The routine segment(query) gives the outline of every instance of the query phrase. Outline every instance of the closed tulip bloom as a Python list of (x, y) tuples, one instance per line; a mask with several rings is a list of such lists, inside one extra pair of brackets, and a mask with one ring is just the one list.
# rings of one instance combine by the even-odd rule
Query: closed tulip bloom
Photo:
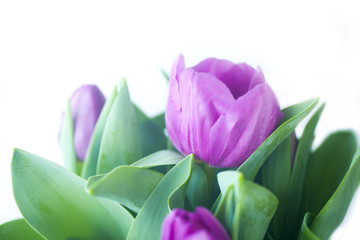
[(73, 120), (74, 138), (74, 145), (77, 157), (79, 160), (84, 161), (90, 141), (98, 118), (105, 102), (105, 97), (96, 85), (83, 85), (75, 91), (70, 99), (70, 102)]
[(260, 68), (255, 69), (245, 63), (235, 64), (226, 60), (220, 60), (213, 58), (209, 58), (190, 68), (185, 68), (184, 56), (179, 55), (172, 68), (170, 78), (169, 94), (165, 117), (167, 131), (170, 139), (176, 148), (185, 155), (192, 153), (199, 159), (208, 163), (212, 166), (223, 167), (238, 167), (249, 157), (274, 130), (283, 116), (276, 97), (269, 85), (265, 81), (264, 76)]
[(165, 219), (162, 226), (162, 234), (161, 239), (164, 240), (226, 240), (230, 240), (228, 235), (224, 228), (218, 220), (205, 208), (201, 207), (197, 207), (196, 212), (188, 212), (182, 209), (174, 209)]

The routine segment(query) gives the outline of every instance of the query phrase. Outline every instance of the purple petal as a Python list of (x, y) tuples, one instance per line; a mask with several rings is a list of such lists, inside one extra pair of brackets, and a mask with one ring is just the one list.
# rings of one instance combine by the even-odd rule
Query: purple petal
[(224, 240), (230, 240), (227, 233), (221, 224), (207, 209), (201, 207), (197, 207), (196, 212), (188, 212), (182, 209), (174, 209), (164, 220), (162, 226), (162, 233), (161, 240), (193, 240), (197, 239), (208, 240), (215, 240), (219, 239)]
[(209, 139), (210, 130), (221, 114), (225, 113), (235, 100), (226, 86), (213, 75), (206, 73), (198, 73), (191, 69), (186, 69), (178, 76), (179, 84), (179, 91), (181, 98), (181, 117), (180, 136), (181, 146), (179, 150), (186, 155), (193, 153), (200, 159), (209, 159), (210, 155), (210, 137)]
[(213, 238), (211, 239), (221, 239), (225, 240), (229, 239), (226, 231), (224, 228), (212, 214), (205, 208), (201, 207), (197, 207), (196, 209), (196, 213), (199, 217), (203, 223), (206, 228), (211, 230), (211, 235)]
[(256, 86), (246, 94), (236, 100), (236, 101), (230, 108), (228, 112), (220, 117), (211, 130), (210, 142), (211, 148), (210, 164), (215, 166), (226, 167), (239, 167), (252, 153), (273, 131), (283, 115), (280, 109), (275, 95), (270, 87), (265, 83)]
[(166, 127), (168, 134), (174, 146), (181, 152), (180, 137), (181, 113), (181, 99), (179, 94), (178, 77), (179, 73), (184, 70), (185, 66), (184, 57), (180, 54), (173, 64), (172, 69), (170, 74), (169, 85), (169, 95), (167, 104), (166, 109), (166, 113), (165, 117)]
[(256, 85), (260, 84), (265, 83), (265, 78), (262, 71), (260, 67), (258, 66), (256, 70), (255, 70), (250, 83), (249, 90), (253, 89)]
[[(211, 235), (212, 234), (205, 230), (200, 230), (186, 237), (186, 240), (213, 240), (224, 239), (222, 238), (218, 238)], [(183, 240), (182, 238), (181, 240)]]
[(213, 58), (208, 58), (192, 68), (196, 70), (196, 71), (201, 72), (211, 73), (219, 79), (226, 84), (226, 85), (230, 90), (235, 99), (236, 99), (244, 94), (248, 91), (252, 78), (255, 72), (253, 68), (245, 63), (235, 64), (229, 61), (225, 60), (221, 60)]
[(72, 113), (74, 133), (74, 143), (76, 154), (79, 160), (84, 160), (86, 155), (87, 151), (92, 135), (94, 129), (98, 118), (103, 106), (105, 102), (105, 98), (97, 86), (93, 85), (84, 85), (77, 89), (72, 96), (70, 100)]

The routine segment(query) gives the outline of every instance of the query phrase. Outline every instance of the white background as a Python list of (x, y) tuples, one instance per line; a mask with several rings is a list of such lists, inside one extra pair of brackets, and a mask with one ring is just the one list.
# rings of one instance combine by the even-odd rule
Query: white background
[(132, 99), (151, 116), (164, 110), (167, 93), (167, 85), (160, 73), (159, 68), (169, 70), (178, 53), (184, 54), (188, 67), (208, 57), (224, 58), (236, 62), (246, 62), (254, 66), (260, 65), (268, 82), (274, 89), (282, 107), (314, 97), (320, 97), (327, 105), (317, 131), (316, 146), (331, 130), (351, 128), (360, 134), (360, 13), (356, 1), (214, 1), (74, 1), (13, 1), (0, 2), (0, 201), (0, 224), (8, 220), (20, 217), (11, 190), (10, 161), (13, 147), (20, 148), (61, 164), (61, 157), (57, 140), (61, 114), (68, 98), (76, 88), (85, 83), (97, 83), (106, 96), (121, 77), (126, 77)]

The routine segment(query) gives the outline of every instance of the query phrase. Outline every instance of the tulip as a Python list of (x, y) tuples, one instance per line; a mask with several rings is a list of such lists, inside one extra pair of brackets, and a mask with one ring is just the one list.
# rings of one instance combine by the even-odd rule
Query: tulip
[(201, 207), (197, 207), (196, 212), (192, 213), (182, 209), (175, 209), (167, 216), (163, 222), (162, 229), (162, 233), (161, 240), (193, 240), (197, 239), (208, 240), (230, 240), (228, 235), (224, 228), (218, 220), (205, 208)]
[(77, 157), (81, 162), (85, 159), (88, 147), (98, 118), (105, 102), (105, 97), (96, 85), (83, 85), (75, 91), (70, 99), (70, 103), (73, 121), (74, 137), (74, 146)]
[(245, 63), (234, 64), (226, 60), (221, 60), (210, 58), (203, 61), (191, 68), (185, 68), (184, 56), (179, 55), (172, 68), (170, 76), (169, 93), (165, 116), (166, 126), (169, 137), (176, 149), (185, 155), (192, 153), (199, 159), (208, 163), (212, 166), (223, 167), (238, 167), (246, 160), (275, 129), (283, 115), (280, 109), (276, 96), (270, 87), (265, 81), (264, 76), (260, 68), (255, 69)]

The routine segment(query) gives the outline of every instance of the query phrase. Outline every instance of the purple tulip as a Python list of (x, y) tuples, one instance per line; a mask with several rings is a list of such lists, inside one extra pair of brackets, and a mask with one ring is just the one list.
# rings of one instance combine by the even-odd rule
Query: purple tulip
[(224, 228), (218, 220), (205, 208), (201, 207), (197, 207), (195, 212), (188, 212), (182, 209), (175, 209), (167, 216), (163, 222), (162, 229), (162, 234), (161, 239), (164, 240), (199, 240), (197, 239), (206, 240), (230, 240), (228, 235)]
[(90, 141), (98, 118), (105, 102), (105, 97), (96, 85), (83, 85), (75, 91), (70, 99), (71, 108), (73, 120), (74, 136), (74, 144), (77, 157), (79, 160), (84, 161)]
[(283, 116), (276, 97), (271, 88), (265, 83), (264, 76), (260, 68), (255, 69), (245, 63), (234, 64), (226, 60), (221, 60), (210, 58), (203, 61), (191, 68), (185, 68), (184, 56), (179, 55), (172, 68), (170, 76), (170, 86), (165, 118), (167, 130), (171, 141), (178, 150), (185, 155), (192, 153), (199, 159), (208, 162), (211, 166), (226, 167), (238, 167), (247, 159), (274, 130)]

